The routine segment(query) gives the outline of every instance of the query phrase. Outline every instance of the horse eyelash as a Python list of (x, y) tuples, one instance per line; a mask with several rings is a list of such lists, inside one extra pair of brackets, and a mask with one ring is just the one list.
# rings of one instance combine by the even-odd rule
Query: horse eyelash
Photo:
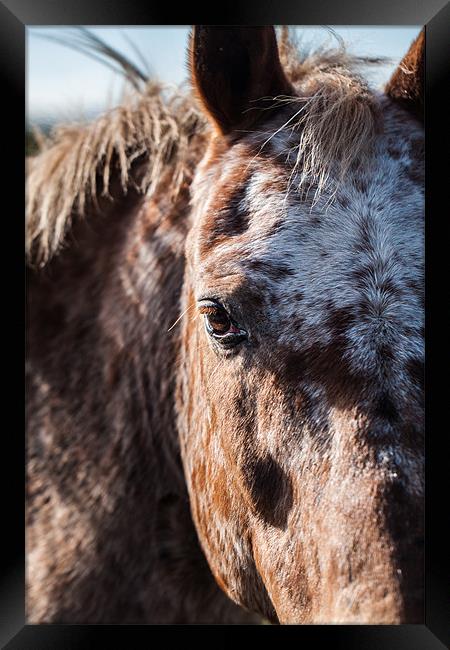
[(200, 306), (199, 309), (199, 313), (204, 315), (213, 314), (217, 313), (217, 312), (220, 308), (221, 307), (207, 306)]

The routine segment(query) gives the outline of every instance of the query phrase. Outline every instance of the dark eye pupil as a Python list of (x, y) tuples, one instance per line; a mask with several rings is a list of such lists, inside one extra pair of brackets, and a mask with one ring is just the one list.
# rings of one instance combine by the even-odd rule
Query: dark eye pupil
[(215, 333), (220, 334), (224, 334), (230, 329), (231, 323), (230, 319), (227, 313), (223, 310), (218, 309), (213, 313), (207, 314), (208, 323), (211, 328)]
[(210, 337), (216, 341), (222, 349), (229, 349), (234, 347), (248, 338), (247, 332), (240, 327), (231, 317), (226, 309), (216, 302), (205, 300), (199, 304), (199, 311), (204, 317), (205, 328)]

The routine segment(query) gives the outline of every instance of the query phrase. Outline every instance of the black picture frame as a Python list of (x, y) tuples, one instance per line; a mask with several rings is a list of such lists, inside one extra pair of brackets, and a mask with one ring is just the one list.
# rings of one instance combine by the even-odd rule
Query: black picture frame
[[(450, 5), (442, 0), (379, 0), (375, 3), (367, 0), (315, 1), (307, 4), (288, 0), (255, 0), (237, 5), (228, 1), (223, 7), (209, 5), (197, 11), (190, 3), (176, 9), (169, 4), (114, 0), (0, 0), (0, 71), (10, 146), (9, 173), (18, 185), (9, 209), (18, 230), (18, 246), (23, 246), (23, 223), (19, 216), (24, 209), (24, 173), (23, 150), (19, 144), (24, 134), (25, 112), (25, 27), (36, 25), (169, 25), (198, 23), (208, 24), (385, 25), (426, 25), (426, 86), (425, 109), (426, 148), (426, 488), (426, 604), (424, 625), (379, 626), (263, 626), (250, 628), (252, 634), (276, 635), (290, 633), (305, 648), (320, 645), (348, 650), (433, 650), (447, 647), (450, 643), (448, 557), (446, 538), (442, 530), (447, 514), (445, 504), (446, 455), (444, 450), (446, 407), (445, 381), (437, 379), (449, 373), (445, 333), (448, 313), (442, 306), (443, 295), (438, 286), (439, 278), (445, 278), (446, 255), (444, 226), (448, 220), (448, 204), (443, 160), (448, 159), (448, 106), (441, 101), (444, 87), (448, 87), (450, 55)], [(25, 620), (24, 511), (24, 474), (25, 440), (20, 427), (9, 427), (4, 455), (13, 471), (4, 491), (5, 500), (3, 547), (4, 566), (0, 582), (0, 644), (8, 649), (73, 648), (97, 647), (112, 643), (112, 647), (138, 647), (137, 634), (151, 644), (153, 633), (150, 626), (130, 626), (27, 625)], [(15, 282), (7, 285), (11, 294), (21, 295), (16, 285), (24, 277), (19, 254), (15, 255), (13, 265)], [(179, 642), (188, 643), (193, 626), (170, 626), (183, 632)], [(21, 334), (17, 315), (12, 321), (12, 339)], [(15, 356), (13, 376), (18, 377), (17, 385), (20, 392), (20, 365)], [(220, 626), (225, 642), (229, 627)], [(218, 626), (208, 626), (213, 633)]]

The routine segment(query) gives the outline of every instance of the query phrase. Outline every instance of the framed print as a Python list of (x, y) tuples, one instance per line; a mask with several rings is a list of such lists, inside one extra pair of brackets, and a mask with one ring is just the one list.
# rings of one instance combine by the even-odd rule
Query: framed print
[[(106, 642), (133, 646), (136, 633), (151, 640), (153, 624), (178, 627), (247, 625), (252, 631), (276, 628), (302, 642), (328, 643), (343, 648), (443, 649), (449, 641), (441, 509), (439, 411), (446, 402), (435, 369), (443, 360), (437, 325), (442, 322), (440, 293), (435, 284), (442, 262), (438, 196), (445, 186), (437, 154), (442, 104), (438, 98), (448, 66), (449, 9), (437, 1), (422, 8), (405, 0), (385, 7), (348, 2), (338, 7), (250, 4), (222, 14), (180, 12), (174, 26), (167, 8), (129, 3), (3, 2), (0, 7), (8, 130), (14, 144), (5, 148), (19, 186), (10, 199), (9, 213), (25, 212), (25, 369), (26, 435), (12, 440), (6, 565), (2, 580), (3, 642), (7, 648), (85, 647)], [(41, 119), (51, 99), (66, 102), (67, 119)], [(26, 166), (16, 143), (26, 115)], [(139, 51), (146, 27), (152, 35), (152, 55)], [(82, 91), (86, 100), (87, 119), (77, 119)], [(110, 68), (121, 80), (120, 93), (107, 79)], [(125, 50), (110, 35), (123, 27)], [(37, 59), (52, 44), (53, 59)], [(359, 50), (347, 43), (358, 32)], [(372, 29), (372, 48), (363, 40)]]

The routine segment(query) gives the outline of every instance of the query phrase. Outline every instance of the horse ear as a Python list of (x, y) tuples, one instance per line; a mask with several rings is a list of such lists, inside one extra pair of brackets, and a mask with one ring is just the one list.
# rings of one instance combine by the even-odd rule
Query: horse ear
[(293, 95), (294, 91), (284, 72), (280, 62), (274, 27), (225, 27), (195, 26), (191, 35), (190, 48), (190, 67), (193, 86), (207, 114), (211, 117), (221, 133), (228, 134), (233, 131), (247, 129), (255, 125), (261, 115), (260, 109), (270, 106), (270, 100), (279, 95)]
[(423, 28), (418, 36), (414, 41), (406, 54), (392, 76), (385, 89), (387, 95), (392, 99), (402, 105), (420, 119), (423, 120), (424, 93), (425, 39), (425, 32)]

